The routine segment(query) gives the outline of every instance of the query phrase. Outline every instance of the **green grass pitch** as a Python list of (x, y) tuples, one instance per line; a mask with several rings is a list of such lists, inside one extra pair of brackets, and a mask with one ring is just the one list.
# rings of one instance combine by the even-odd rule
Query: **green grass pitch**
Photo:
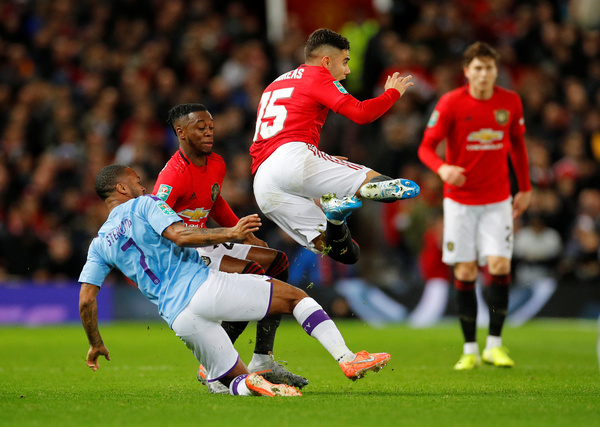
[[(503, 338), (516, 362), (515, 368), (506, 369), (483, 366), (470, 372), (456, 372), (451, 369), (463, 349), (457, 322), (450, 322), (431, 329), (414, 330), (398, 324), (375, 330), (359, 321), (346, 320), (337, 322), (351, 350), (386, 351), (393, 355), (386, 369), (356, 382), (347, 380), (329, 354), (290, 319), (283, 322), (278, 333), (275, 350), (276, 357), (287, 361), (289, 370), (309, 377), (310, 383), (299, 398), (236, 397), (225, 395), (211, 395), (195, 379), (196, 360), (165, 323), (104, 323), (100, 327), (112, 361), (101, 359), (99, 371), (93, 372), (83, 363), (88, 346), (82, 327), (78, 325), (35, 328), (5, 327), (0, 329), (0, 426), (114, 426), (173, 426), (177, 425), (218, 426), (500, 426), (600, 426), (600, 376), (596, 351), (599, 327), (592, 321), (542, 320), (517, 328), (506, 327)], [(251, 356), (255, 328), (252, 323), (236, 345), (246, 363)], [(480, 344), (485, 338), (485, 330), (479, 330)]]

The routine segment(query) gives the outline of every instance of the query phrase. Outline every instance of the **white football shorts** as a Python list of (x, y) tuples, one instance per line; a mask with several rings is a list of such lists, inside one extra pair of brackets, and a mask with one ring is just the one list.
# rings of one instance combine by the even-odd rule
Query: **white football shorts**
[(226, 375), (237, 363), (239, 356), (227, 334), (221, 325), (221, 321), (237, 321), (260, 320), (266, 316), (270, 307), (272, 295), (272, 285), (267, 276), (248, 274), (231, 274), (209, 269), (209, 274), (207, 279), (199, 288), (188, 305), (176, 318), (172, 324), (172, 328), (177, 335), (193, 353), (199, 362), (206, 368), (208, 381), (215, 381)]
[(244, 244), (234, 243), (222, 243), (214, 246), (198, 247), (196, 249), (205, 265), (214, 270), (220, 270), (220, 266), (223, 256), (227, 255), (234, 258), (243, 259), (247, 259), (246, 257), (253, 246)]
[(361, 165), (338, 159), (319, 150), (312, 145), (301, 142), (289, 142), (280, 147), (265, 160), (256, 172), (253, 185), (255, 198), (259, 207), (266, 217), (275, 223), (297, 242), (311, 251), (316, 252), (312, 241), (326, 228), (326, 218), (324, 213), (314, 201), (327, 193), (335, 193), (338, 198), (356, 194), (371, 169)]
[(486, 265), (488, 256), (500, 256), (508, 259), (512, 258), (514, 240), (513, 237), (512, 197), (506, 200), (495, 203), (483, 205), (468, 205), (462, 204), (445, 197), (443, 202), (444, 216), (443, 251), (442, 259), (445, 264), (452, 265), (461, 262), (468, 262), (477, 261), (480, 266)]

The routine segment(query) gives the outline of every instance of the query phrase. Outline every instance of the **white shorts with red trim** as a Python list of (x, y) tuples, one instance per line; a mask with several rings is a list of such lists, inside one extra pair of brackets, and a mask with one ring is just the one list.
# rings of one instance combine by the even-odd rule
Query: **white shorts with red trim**
[(508, 259), (512, 258), (514, 240), (513, 235), (512, 198), (496, 203), (481, 205), (465, 205), (445, 197), (443, 203), (444, 215), (443, 262), (448, 265), (453, 265), (457, 263), (477, 261), (480, 266), (486, 265), (488, 256), (500, 256)]
[(315, 252), (312, 242), (326, 227), (326, 216), (314, 200), (327, 193), (335, 193), (338, 198), (356, 194), (371, 168), (336, 158), (319, 150), (314, 146), (301, 142), (290, 142), (281, 146), (263, 162), (255, 174), (254, 183), (254, 195), (260, 209), (268, 218), (274, 222), (299, 244)]

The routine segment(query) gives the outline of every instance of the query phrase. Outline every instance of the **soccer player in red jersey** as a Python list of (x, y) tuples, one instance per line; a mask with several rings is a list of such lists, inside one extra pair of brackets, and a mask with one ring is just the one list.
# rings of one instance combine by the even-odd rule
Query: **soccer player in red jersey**
[[(361, 197), (382, 201), (392, 201), (413, 197), (419, 193), (419, 186), (408, 180), (390, 178), (361, 165), (322, 152), (318, 148), (321, 129), (330, 110), (343, 115), (360, 124), (370, 123), (385, 113), (412, 84), (411, 76), (401, 77), (397, 72), (387, 78), (384, 93), (377, 97), (361, 102), (348, 93), (340, 83), (349, 73), (349, 43), (346, 38), (328, 29), (319, 29), (311, 34), (305, 46), (305, 64), (277, 78), (263, 92), (258, 109), (255, 134), (251, 148), (254, 193), (259, 209), (297, 242), (312, 251), (326, 253), (337, 261), (348, 264), (358, 262), (359, 247), (352, 239), (345, 220), (350, 213), (362, 205)], [(320, 198), (324, 213), (313, 201)]]
[[(502, 346), (501, 333), (507, 310), (513, 246), (513, 219), (522, 214), (529, 206), (531, 193), (527, 154), (524, 139), (525, 128), (521, 101), (517, 93), (496, 86), (498, 53), (490, 46), (481, 42), (476, 42), (467, 48), (463, 56), (463, 70), (469, 84), (442, 95), (430, 118), (418, 152), (419, 158), (444, 181), (444, 231), (443, 262), (453, 267), (457, 294), (458, 312), (465, 341), (462, 357), (453, 368), (459, 370), (471, 369), (481, 364), (476, 337), (477, 306), (475, 288), (479, 265), (487, 265), (491, 278), (489, 293), (490, 316), (489, 333), (482, 356), (484, 362), (499, 366), (510, 367), (515, 363), (506, 353), (506, 349)], [(510, 155), (520, 190), (511, 198), (508, 159)], [(442, 160), (436, 153), (436, 146), (446, 139), (446, 159)]]
[[(173, 127), (181, 147), (171, 158), (160, 173), (154, 186), (153, 193), (166, 202), (180, 216), (187, 227), (205, 228), (209, 217), (222, 227), (233, 227), (240, 221), (221, 194), (222, 183), (226, 173), (226, 166), (222, 156), (212, 152), (214, 123), (211, 114), (203, 104), (180, 104), (169, 110), (168, 123)], [(283, 281), (287, 280), (289, 263), (285, 253), (267, 247), (266, 243), (250, 233), (243, 243), (227, 243), (206, 247), (197, 248), (203, 261), (211, 268), (229, 273), (258, 274), (266, 275)], [(271, 368), (281, 378), (272, 378), (275, 382), (301, 387), (309, 383), (305, 378), (291, 373), (274, 361), (272, 354), (276, 330), (280, 323), (281, 315), (267, 317), (257, 323), (255, 351), (249, 368), (252, 372)], [(249, 322), (223, 322), (222, 325), (234, 343)], [(212, 384), (211, 391), (215, 392), (219, 385)], [(202, 380), (202, 366), (199, 372), (199, 379)]]

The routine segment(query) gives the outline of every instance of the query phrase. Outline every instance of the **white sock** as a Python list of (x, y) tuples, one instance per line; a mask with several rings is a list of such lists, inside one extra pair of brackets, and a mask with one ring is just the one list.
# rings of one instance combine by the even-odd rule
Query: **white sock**
[(463, 348), (463, 354), (468, 354), (479, 355), (479, 351), (477, 342), (465, 342)]
[(502, 346), (502, 341), (501, 337), (497, 336), (488, 336), (486, 342), (486, 349), (489, 349)]
[(339, 362), (345, 362), (353, 359), (354, 355), (347, 347), (341, 334), (334, 323), (329, 317), (318, 303), (312, 298), (306, 297), (297, 304), (293, 311), (293, 315), (305, 331), (307, 333), (318, 340), (333, 357)]
[(235, 395), (245, 396), (249, 396), (253, 395), (251, 391), (248, 388), (245, 381), (248, 374), (244, 374), (238, 376), (231, 381), (229, 388), (230, 394)]
[(269, 363), (273, 360), (270, 354), (260, 354), (254, 353), (251, 361), (249, 365), (258, 366)]

